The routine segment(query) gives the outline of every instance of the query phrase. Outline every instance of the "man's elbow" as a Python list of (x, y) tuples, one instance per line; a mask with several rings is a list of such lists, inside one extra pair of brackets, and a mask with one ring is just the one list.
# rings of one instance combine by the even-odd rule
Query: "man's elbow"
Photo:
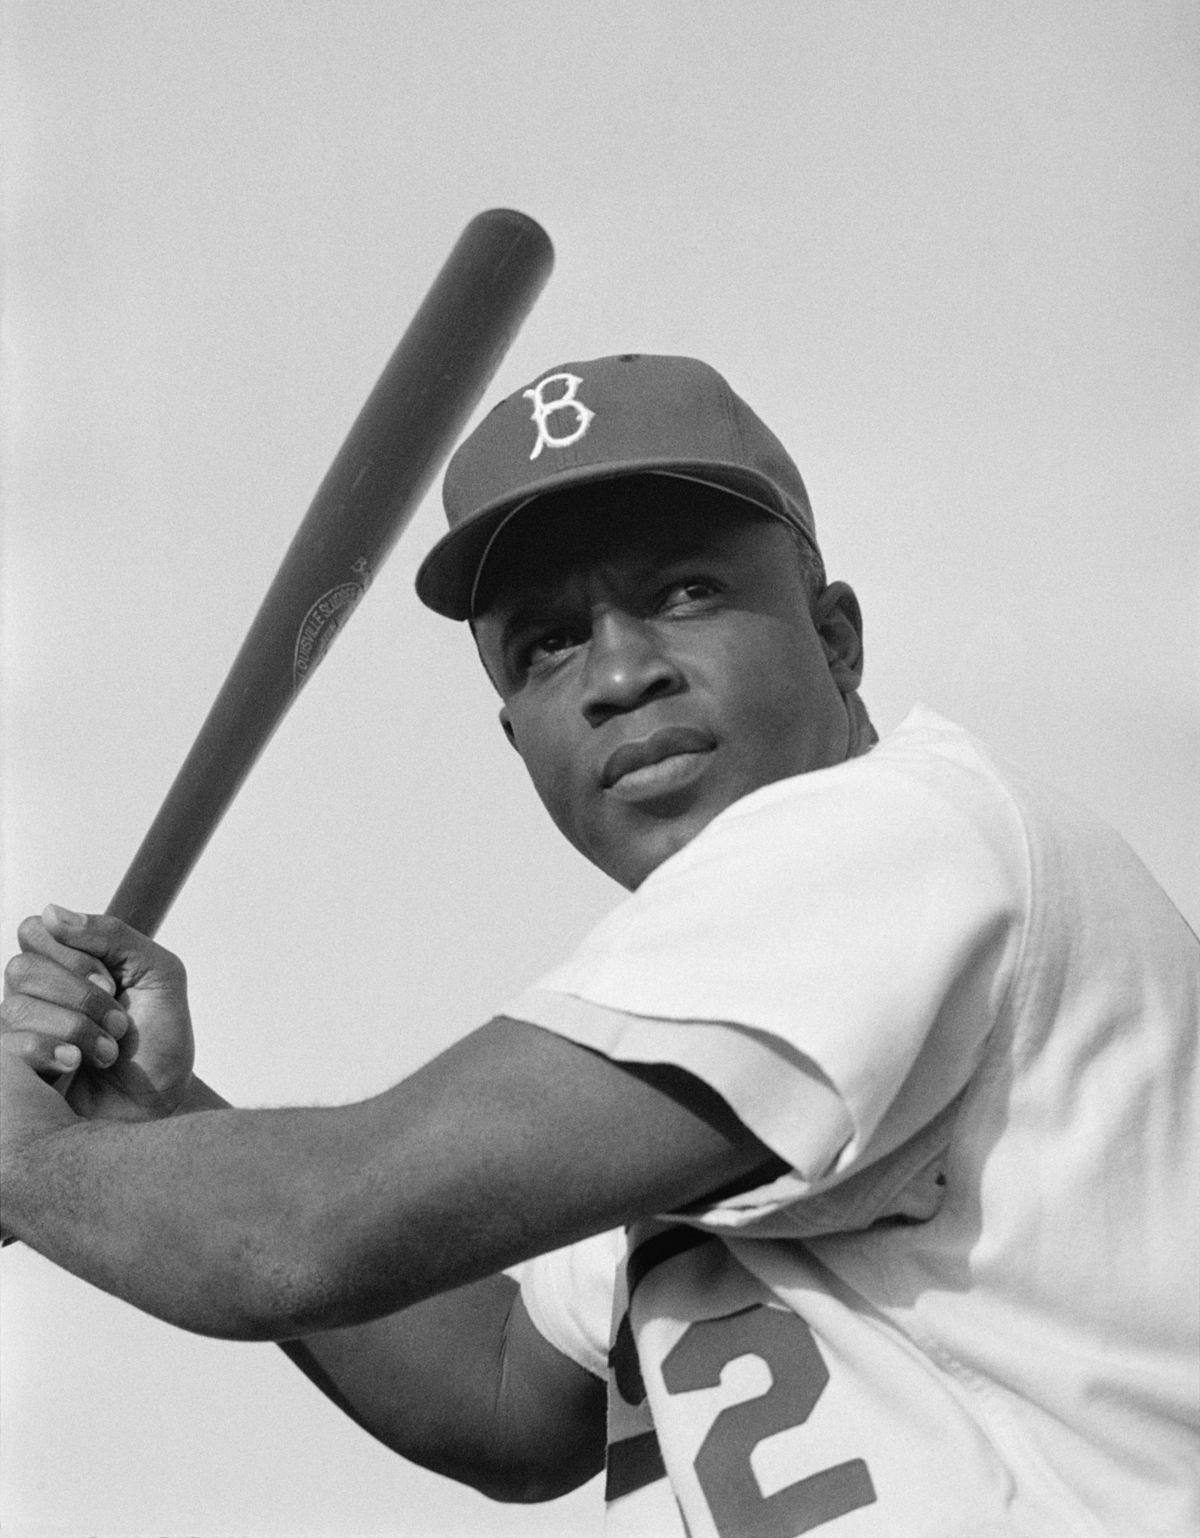
[(580, 1487), (604, 1468), (606, 1448), (605, 1416), (595, 1414), (595, 1405), (589, 1401), (583, 1414), (579, 1404), (557, 1406), (559, 1413), (547, 1412), (547, 1406), (537, 1406), (538, 1413), (524, 1415), (510, 1402), (501, 1424), (493, 1423), (493, 1434), (488, 1438), (486, 1454), (476, 1465), (469, 1480), (478, 1491), (494, 1500), (508, 1504), (535, 1504), (554, 1500)]
[(491, 1500), (505, 1504), (539, 1504), (559, 1498), (580, 1487), (602, 1469), (604, 1458), (591, 1453), (586, 1456), (572, 1454), (567, 1456), (513, 1459), (500, 1464), (474, 1465), (468, 1470), (458, 1470), (455, 1476)]
[[(470, 1438), (443, 1431), (429, 1438), (416, 1459), (433, 1471), (467, 1485), (497, 1503), (533, 1505), (555, 1500), (577, 1489), (602, 1470), (605, 1460), (604, 1427), (574, 1420), (568, 1415), (555, 1424), (522, 1422), (518, 1416), (477, 1429)], [(408, 1456), (414, 1456), (411, 1446), (401, 1450)]]

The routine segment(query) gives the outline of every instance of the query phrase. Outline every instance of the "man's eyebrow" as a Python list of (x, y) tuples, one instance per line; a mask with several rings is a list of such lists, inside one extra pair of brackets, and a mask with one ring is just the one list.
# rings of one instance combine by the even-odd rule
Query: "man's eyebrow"
[[(522, 584), (519, 595), (510, 602), (494, 599), (485, 612), (496, 620), (499, 626), (501, 644), (508, 644), (511, 637), (551, 617), (567, 600), (563, 592), (570, 578), (565, 577), (558, 581), (541, 583), (527, 581)], [(729, 559), (729, 553), (721, 546), (696, 534), (689, 534), (666, 550), (649, 550), (632, 559), (627, 576), (635, 583), (652, 582), (659, 573), (666, 575), (678, 572), (679, 568), (699, 563), (714, 566)]]

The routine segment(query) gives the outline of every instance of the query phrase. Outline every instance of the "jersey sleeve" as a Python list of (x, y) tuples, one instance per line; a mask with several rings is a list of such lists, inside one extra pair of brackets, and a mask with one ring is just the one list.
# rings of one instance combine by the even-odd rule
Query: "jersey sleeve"
[(567, 1357), (600, 1379), (606, 1380), (616, 1274), (625, 1254), (625, 1236), (622, 1230), (611, 1230), (527, 1261), (520, 1273), (521, 1298), (529, 1318), (541, 1335)]
[(936, 1124), (967, 1083), (1005, 1001), (1028, 910), (1028, 868), (1020, 821), (1012, 802), (966, 747), (936, 751), (909, 740), (899, 749), (878, 748), (861, 760), (770, 785), (728, 808), (593, 930), (570, 959), (506, 1006), (504, 1013), (558, 1032), (617, 1061), (677, 1063), (709, 1084), (793, 1172), (772, 1201), (812, 1196), (903, 1149), (915, 1170), (928, 1165), (923, 1130)]

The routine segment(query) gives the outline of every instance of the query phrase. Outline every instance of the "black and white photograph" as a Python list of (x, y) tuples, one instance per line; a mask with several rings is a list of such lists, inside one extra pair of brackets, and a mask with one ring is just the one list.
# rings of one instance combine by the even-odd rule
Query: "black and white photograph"
[(1200, 9), (1176, 0), (2, 0), (3, 172), (0, 1172), (0, 1526), (8, 1538), (1191, 1538), (1200, 1533), (1200, 271)]

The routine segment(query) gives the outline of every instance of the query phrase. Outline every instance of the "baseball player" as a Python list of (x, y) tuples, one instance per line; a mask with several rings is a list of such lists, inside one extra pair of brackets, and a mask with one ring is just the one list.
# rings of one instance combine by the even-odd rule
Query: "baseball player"
[[(862, 620), (851, 588), (825, 579), (806, 489), (782, 445), (716, 372), (692, 359), (630, 355), (562, 365), (502, 402), (457, 451), (444, 482), (450, 530), (420, 567), (418, 594), (438, 612), (467, 622), (501, 701), (500, 722), (562, 834), (630, 893), (566, 960), (460, 1043), (387, 1093), (345, 1108), (233, 1111), (194, 1077), (183, 974), (176, 958), (115, 920), (53, 908), (23, 924), (3, 1006), (5, 1226), (60, 1264), (146, 1310), (202, 1334), (277, 1341), (347, 1413), (402, 1454), (503, 1499), (544, 1500), (605, 1468), (610, 1528), (615, 1534), (847, 1538), (1130, 1538), (1198, 1532), (1196, 1057), (1200, 948), (1178, 913), (1118, 836), (924, 707), (878, 742), (860, 698)], [(67, 1105), (41, 1075), (83, 1064)], [(520, 1288), (502, 1269), (526, 1260)]]

